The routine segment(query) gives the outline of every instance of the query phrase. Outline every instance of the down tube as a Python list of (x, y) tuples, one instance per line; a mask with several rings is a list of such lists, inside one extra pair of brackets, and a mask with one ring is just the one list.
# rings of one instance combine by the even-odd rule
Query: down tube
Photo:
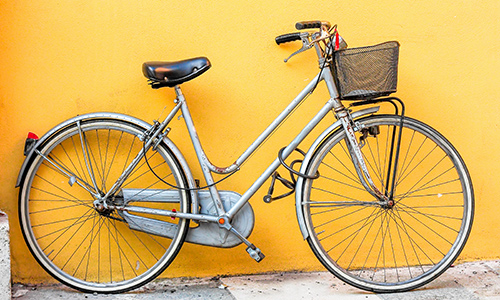
[[(317, 125), (333, 108), (335, 100), (330, 99), (322, 108), (294, 139), (285, 149), (283, 152), (283, 159), (286, 159), (294, 150)], [(277, 157), (273, 162), (242, 196), (238, 201), (226, 214), (229, 219), (233, 218), (234, 216), (255, 193), (264, 183), (271, 175), (280, 165), (280, 161)]]

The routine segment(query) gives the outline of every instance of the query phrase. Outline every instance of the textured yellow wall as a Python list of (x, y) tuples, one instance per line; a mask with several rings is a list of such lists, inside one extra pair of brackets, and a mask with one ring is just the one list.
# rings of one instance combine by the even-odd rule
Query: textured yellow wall
[[(313, 1), (177, 1), (157, 0), (135, 1), (47, 1), (3, 0), (0, 4), (0, 182), (1, 189), (0, 208), (10, 214), (13, 280), (37, 282), (50, 280), (31, 256), (22, 238), (17, 217), (17, 190), (13, 187), (23, 159), (22, 150), (26, 133), (31, 130), (41, 135), (60, 122), (78, 114), (96, 111), (111, 111), (134, 115), (149, 122), (158, 117), (164, 106), (172, 107), (173, 91), (168, 89), (153, 91), (148, 87), (140, 69), (144, 60), (174, 60), (204, 55), (214, 64), (210, 71), (183, 86), (201, 139), (212, 162), (225, 166), (233, 162), (317, 72), (314, 51), (293, 58), (287, 65), (282, 62), (299, 44), (276, 46), (274, 36), (294, 30), (295, 21), (314, 19), (328, 20), (339, 25), (340, 32), (352, 47), (368, 45), (389, 40), (398, 40), (401, 44), (398, 96), (406, 102), (408, 115), (422, 120), (442, 132), (458, 149), (469, 167), (476, 193), (476, 217), (471, 237), (461, 256), (462, 260), (500, 258), (500, 211), (498, 207), (500, 159), (499, 125), (500, 99), (500, 40), (500, 2), (496, 0), (468, 1), (445, 0)], [(251, 201), (256, 214), (256, 226), (250, 239), (267, 255), (260, 265), (250, 259), (242, 246), (227, 250), (186, 244), (164, 276), (205, 276), (285, 270), (310, 270), (322, 268), (302, 238), (296, 223), (293, 198), (267, 205), (261, 200), (267, 189), (267, 184)], [(224, 189), (231, 189), (242, 193), (274, 158), (276, 154), (326, 101), (327, 93), (319, 90), (289, 121), (244, 167), (242, 171), (220, 186)], [(175, 120), (171, 137), (185, 153), (197, 178), (201, 176), (181, 121)]]

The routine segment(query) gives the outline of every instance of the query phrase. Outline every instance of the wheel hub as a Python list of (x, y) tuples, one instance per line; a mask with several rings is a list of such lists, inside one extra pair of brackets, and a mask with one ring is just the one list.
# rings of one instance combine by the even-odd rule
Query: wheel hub
[(104, 200), (102, 199), (98, 199), (94, 201), (94, 208), (100, 215), (105, 216), (110, 216), (114, 209), (107, 208), (104, 204)]
[(382, 203), (381, 202), (381, 207), (385, 209), (392, 209), (394, 207), (395, 203), (395, 201), (391, 199), (392, 200), (387, 200)]

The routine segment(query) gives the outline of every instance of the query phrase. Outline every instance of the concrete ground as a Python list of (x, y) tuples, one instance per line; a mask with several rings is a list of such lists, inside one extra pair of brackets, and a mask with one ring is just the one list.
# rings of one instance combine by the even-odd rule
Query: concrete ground
[(50, 286), (31, 286), (13, 285), (12, 290), (13, 299), (31, 299), (35, 300), (58, 299), (124, 300), (129, 299), (235, 299), (239, 300), (246, 299), (358, 299), (435, 299), (500, 299), (500, 261), (483, 261), (457, 265), (449, 269), (437, 279), (422, 288), (405, 293), (385, 294), (376, 294), (363, 291), (350, 286), (342, 282), (329, 273), (325, 272), (305, 273), (284, 273), (216, 278), (189, 279), (181, 278), (153, 282), (135, 291), (123, 294), (112, 295), (83, 294), (60, 285)]

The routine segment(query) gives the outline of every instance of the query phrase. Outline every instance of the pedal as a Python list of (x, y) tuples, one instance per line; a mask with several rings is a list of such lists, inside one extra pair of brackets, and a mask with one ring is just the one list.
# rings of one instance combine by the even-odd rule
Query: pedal
[(265, 256), (262, 252), (260, 252), (262, 251), (250, 242), (235, 229), (234, 227), (230, 226), (229, 230), (237, 236), (244, 244), (248, 246), (246, 249), (247, 253), (256, 261), (259, 262), (266, 257)]
[(249, 255), (257, 262), (258, 262), (262, 261), (265, 257), (265, 256), (261, 251), (258, 247), (257, 249), (252, 243), (246, 250)]

